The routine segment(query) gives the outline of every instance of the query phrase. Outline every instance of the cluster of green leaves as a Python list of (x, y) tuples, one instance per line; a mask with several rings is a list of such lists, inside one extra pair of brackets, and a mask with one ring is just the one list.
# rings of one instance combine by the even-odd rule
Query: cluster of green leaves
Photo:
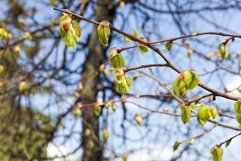
[(124, 72), (124, 68), (125, 62), (123, 56), (119, 53), (117, 48), (112, 48), (110, 52), (110, 54), (109, 59), (114, 69), (115, 81), (115, 83), (116, 89), (119, 93), (124, 94), (131, 88), (132, 84), (132, 79)]
[(8, 39), (12, 37), (11, 33), (7, 32), (6, 29), (2, 28), (0, 28), (0, 39)]
[(197, 120), (199, 123), (199, 124), (203, 126), (208, 120), (210, 118), (215, 119), (218, 114), (218, 112), (215, 106), (209, 106), (205, 104), (201, 104), (199, 107), (197, 114)]
[(234, 105), (234, 109), (236, 117), (237, 122), (240, 124), (240, 128), (241, 126), (241, 100), (237, 100), (239, 101), (236, 101)]
[(184, 96), (186, 94), (187, 90), (190, 90), (194, 88), (199, 84), (200, 80), (198, 74), (193, 70), (187, 70), (181, 73), (180, 74), (175, 80), (173, 83), (173, 87), (174, 93), (178, 96)]
[(192, 109), (196, 108), (194, 107), (199, 107), (198, 110), (196, 117), (197, 117), (197, 122), (198, 120), (199, 124), (203, 126), (211, 116), (212, 119), (215, 119), (218, 113), (216, 107), (214, 106), (209, 106), (205, 104), (196, 105), (195, 103), (191, 103), (190, 105), (180, 105), (181, 113), (181, 118), (183, 123), (185, 124), (189, 122), (191, 115)]
[(76, 48), (76, 45), (78, 40), (81, 35), (81, 28), (78, 22), (74, 20), (73, 21), (71, 15), (65, 14), (61, 17), (60, 21), (60, 25), (59, 30), (61, 37), (65, 44), (73, 48)]

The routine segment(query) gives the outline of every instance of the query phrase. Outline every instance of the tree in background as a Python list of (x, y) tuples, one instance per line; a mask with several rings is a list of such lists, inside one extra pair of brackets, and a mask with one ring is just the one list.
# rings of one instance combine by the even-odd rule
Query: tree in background
[[(241, 135), (237, 122), (240, 123), (240, 110), (241, 106), (238, 81), (230, 87), (231, 80), (240, 79), (240, 58), (238, 42), (241, 36), (237, 33), (239, 25), (235, 21), (240, 17), (237, 12), (241, 4), (237, 1), (215, 1), (207, 2), (168, 0), (155, 1), (122, 0), (118, 1), (102, 0), (91, 1), (87, 0), (74, 0), (70, 1), (60, 0), (40, 1), (35, 3), (22, 0), (10, 0), (0, 3), (4, 8), (1, 15), (0, 27), (1, 81), (1, 98), (3, 102), (1, 113), (1, 119), (4, 123), (1, 128), (1, 136), (4, 140), (0, 156), (7, 160), (44, 160), (65, 159), (72, 155), (79, 156), (84, 161), (111, 160), (118, 158), (126, 160), (138, 152), (145, 153), (150, 153), (149, 160), (154, 159), (152, 152), (157, 151), (159, 160), (204, 160), (213, 157), (213, 161), (220, 161), (225, 155), (226, 148), (235, 138)], [(57, 149), (63, 146), (70, 147), (67, 153), (59, 155), (46, 154), (47, 144), (56, 144)], [(169, 156), (163, 156), (163, 148), (174, 150)], [(228, 136), (222, 135), (226, 131)], [(233, 160), (239, 156), (232, 156)]]

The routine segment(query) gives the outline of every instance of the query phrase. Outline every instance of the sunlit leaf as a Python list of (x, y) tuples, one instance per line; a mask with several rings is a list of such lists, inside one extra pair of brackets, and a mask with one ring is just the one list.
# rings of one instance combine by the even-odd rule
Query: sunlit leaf
[(190, 107), (185, 105), (181, 105), (180, 107), (181, 111), (181, 118), (184, 124), (188, 123), (190, 119), (191, 115), (191, 108)]
[(211, 106), (210, 109), (210, 114), (213, 119), (215, 119), (218, 114), (217, 108), (215, 106)]
[(123, 77), (118, 78), (118, 76), (115, 76), (115, 83), (116, 89), (119, 93), (124, 94), (126, 94), (128, 90), (132, 87), (132, 80), (129, 76), (125, 75), (121, 76)]
[(211, 153), (212, 155), (213, 161), (222, 161), (223, 151), (220, 147), (216, 146), (215, 146), (211, 149)]
[(110, 54), (109, 58), (111, 63), (114, 68), (123, 67), (124, 67), (125, 63), (124, 59), (121, 53), (118, 53), (117, 49), (116, 48), (112, 48)]
[(194, 88), (198, 85), (200, 81), (199, 77), (195, 71), (191, 70), (187, 70), (185, 71), (181, 74), (183, 78), (183, 80), (185, 84), (186, 89), (190, 90)]
[(102, 20), (104, 21), (101, 21), (97, 29), (98, 33), (99, 41), (100, 41), (102, 45), (107, 46), (108, 44), (110, 32), (110, 23), (106, 20)]
[(64, 41), (65, 44), (73, 48), (76, 48), (77, 42), (79, 38), (81, 35), (81, 27), (80, 27), (78, 22), (74, 20), (69, 16), (65, 14), (65, 15), (61, 17), (60, 22), (60, 24), (59, 31), (63, 41)]
[(101, 112), (101, 108), (102, 109), (100, 105), (98, 103), (96, 106), (95, 104), (94, 111), (96, 116), (100, 116)]
[(178, 96), (184, 96), (185, 95), (187, 91), (185, 86), (186, 86), (183, 80), (179, 77), (177, 77), (173, 83), (173, 87), (174, 93)]
[(173, 43), (172, 41), (167, 41), (165, 45), (166, 49), (169, 51), (172, 49)]
[(210, 111), (209, 107), (203, 104), (201, 105), (200, 105), (197, 115), (197, 120), (199, 123), (199, 124), (203, 126), (207, 121), (209, 119), (210, 115), (210, 113), (209, 115)]

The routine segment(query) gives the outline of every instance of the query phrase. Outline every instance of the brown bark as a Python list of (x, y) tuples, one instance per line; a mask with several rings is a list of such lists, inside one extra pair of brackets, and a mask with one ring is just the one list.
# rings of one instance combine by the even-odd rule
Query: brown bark
[[(82, 73), (82, 80), (83, 88), (81, 94), (81, 102), (84, 103), (96, 102), (96, 98), (98, 90), (96, 85), (101, 82), (99, 82), (99, 76), (97, 72), (99, 67), (105, 58), (105, 50), (98, 40), (98, 34), (97, 36), (96, 26), (95, 26), (90, 36), (88, 47), (89, 48), (88, 55), (85, 62)], [(100, 144), (99, 139), (99, 125), (98, 118), (94, 112), (94, 107), (89, 107), (91, 108), (86, 108), (82, 110), (82, 119), (83, 133), (82, 137), (83, 145), (83, 156), (82, 161), (103, 161), (103, 145)], [(108, 20), (109, 22), (113, 21), (115, 14), (115, 8), (110, 8), (110, 4), (114, 2), (111, 0), (98, 0), (102, 3), (96, 7), (95, 16), (96, 14), (96, 21), (100, 21), (104, 19)], [(83, 132), (87, 129), (91, 129), (91, 136), (85, 136)], [(88, 142), (93, 142), (94, 146), (92, 149), (88, 148)]]

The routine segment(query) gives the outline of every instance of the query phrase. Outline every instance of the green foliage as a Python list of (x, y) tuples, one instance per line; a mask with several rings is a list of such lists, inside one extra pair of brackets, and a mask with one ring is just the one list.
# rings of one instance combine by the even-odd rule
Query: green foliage
[(178, 140), (174, 143), (173, 147), (173, 151), (176, 151), (183, 142), (182, 140)]
[(225, 42), (223, 42), (219, 45), (218, 54), (222, 59), (226, 59), (230, 57), (230, 55), (228, 51), (227, 43)]
[(112, 65), (114, 67), (115, 83), (116, 88), (117, 92), (121, 93), (122, 94), (126, 94), (128, 90), (132, 87), (132, 81), (131, 77), (127, 76), (124, 72), (124, 68), (125, 62), (123, 57), (119, 52), (118, 54), (117, 48), (112, 48), (110, 54), (109, 58)]
[(92, 140), (88, 140), (87, 143), (87, 148), (89, 149), (93, 149), (94, 147), (94, 142)]
[(178, 96), (184, 96), (186, 94), (187, 90), (185, 86), (186, 86), (184, 82), (180, 76), (178, 77), (177, 77), (173, 83), (173, 87), (174, 93)]
[(217, 108), (215, 106), (211, 106), (210, 109), (210, 115), (214, 120), (218, 114)]
[(121, 157), (122, 157), (122, 161), (127, 161), (128, 159), (128, 154), (127, 153), (123, 153)]
[(197, 116), (197, 120), (199, 123), (199, 124), (203, 126), (207, 121), (209, 119), (210, 115), (210, 110), (208, 106), (204, 104), (201, 104), (198, 111)]
[(200, 82), (199, 77), (196, 72), (195, 72), (192, 70), (187, 70), (181, 73), (180, 74), (175, 80), (173, 83), (173, 87), (174, 93), (178, 96), (184, 96), (186, 94), (187, 90), (190, 90), (196, 87), (199, 83)]
[(106, 129), (105, 128), (102, 132), (103, 138), (105, 140), (107, 140), (109, 136), (110, 135), (108, 130)]
[(241, 100), (237, 100), (234, 105), (234, 109), (236, 117), (237, 122), (240, 124), (241, 124)]
[(28, 32), (27, 31), (24, 35), (24, 38), (28, 40), (32, 40), (32, 37), (30, 33)]
[(28, 90), (29, 88), (29, 84), (25, 81), (21, 81), (19, 84), (19, 90), (20, 92), (24, 92)]
[(220, 147), (216, 145), (217, 146), (215, 146), (211, 149), (211, 153), (212, 155), (213, 161), (222, 161), (223, 153), (222, 147), (221, 149)]
[[(138, 49), (139, 47), (139, 51), (143, 54), (147, 52), (148, 52), (148, 47), (147, 46), (140, 43)], [(141, 37), (140, 40), (145, 41), (143, 42), (148, 42), (145, 38)]]
[(187, 52), (188, 59), (189, 58), (191, 58), (193, 54), (193, 51), (190, 47)]
[(65, 44), (73, 48), (76, 48), (76, 45), (78, 40), (81, 35), (81, 27), (80, 27), (78, 22), (72, 19), (69, 15), (66, 14), (62, 16), (60, 20), (60, 24), (59, 31), (63, 41), (64, 41)]
[(94, 108), (94, 111), (96, 116), (100, 116), (102, 108), (101, 106), (102, 105), (96, 104)]
[(171, 50), (173, 45), (173, 41), (167, 41), (165, 45), (166, 49), (169, 51)]
[(128, 90), (132, 87), (132, 81), (131, 77), (128, 76), (124, 74), (120, 77), (115, 77), (115, 83), (116, 89), (119, 93), (124, 94), (126, 94)]
[(183, 72), (183, 80), (185, 84), (186, 89), (189, 90), (190, 90), (196, 87), (200, 81), (199, 77), (196, 72), (195, 72), (192, 70), (187, 70)]
[(115, 112), (117, 107), (116, 104), (112, 104), (111, 107), (112, 111)]
[(56, 2), (54, 1), (56, 0), (49, 0), (50, 5), (54, 6)]
[(78, 116), (81, 114), (81, 107), (77, 105), (76, 104), (73, 108), (72, 113), (73, 111), (73, 115), (77, 117)]
[(183, 123), (185, 124), (189, 122), (191, 115), (191, 107), (185, 105), (181, 105), (180, 107), (181, 111), (181, 118)]
[[(138, 38), (138, 30), (136, 28), (134, 31), (133, 29), (132, 36), (134, 36), (136, 38)], [(129, 43), (130, 41), (131, 43), (131, 39), (130, 39), (126, 36), (124, 36), (124, 40)]]
[[(0, 134), (0, 140), (1, 138), (0, 147), (0, 156), (1, 160), (6, 161), (15, 161), (32, 160), (46, 157), (46, 148), (48, 143), (47, 141), (48, 133), (53, 129), (53, 125), (51, 122), (50, 117), (39, 112), (26, 107), (21, 107), (17, 113), (13, 111), (16, 109), (12, 109), (10, 99), (5, 99), (5, 101), (1, 103), (0, 107), (5, 109), (0, 111), (0, 130), (5, 132)], [(11, 121), (8, 120), (12, 117)]]
[(86, 129), (84, 133), (85, 136), (90, 136), (91, 134), (91, 130), (90, 129)]
[(110, 33), (110, 23), (106, 20), (102, 20), (104, 21), (101, 21), (97, 29), (98, 33), (99, 41), (100, 41), (102, 45), (107, 46), (108, 44)]
[(5, 38), (7, 38), (8, 34), (8, 33), (4, 28), (0, 28), (0, 39)]
[(117, 48), (112, 48), (110, 54), (109, 59), (111, 63), (114, 68), (124, 67), (125, 63), (124, 59), (122, 55), (123, 54), (118, 53)]

